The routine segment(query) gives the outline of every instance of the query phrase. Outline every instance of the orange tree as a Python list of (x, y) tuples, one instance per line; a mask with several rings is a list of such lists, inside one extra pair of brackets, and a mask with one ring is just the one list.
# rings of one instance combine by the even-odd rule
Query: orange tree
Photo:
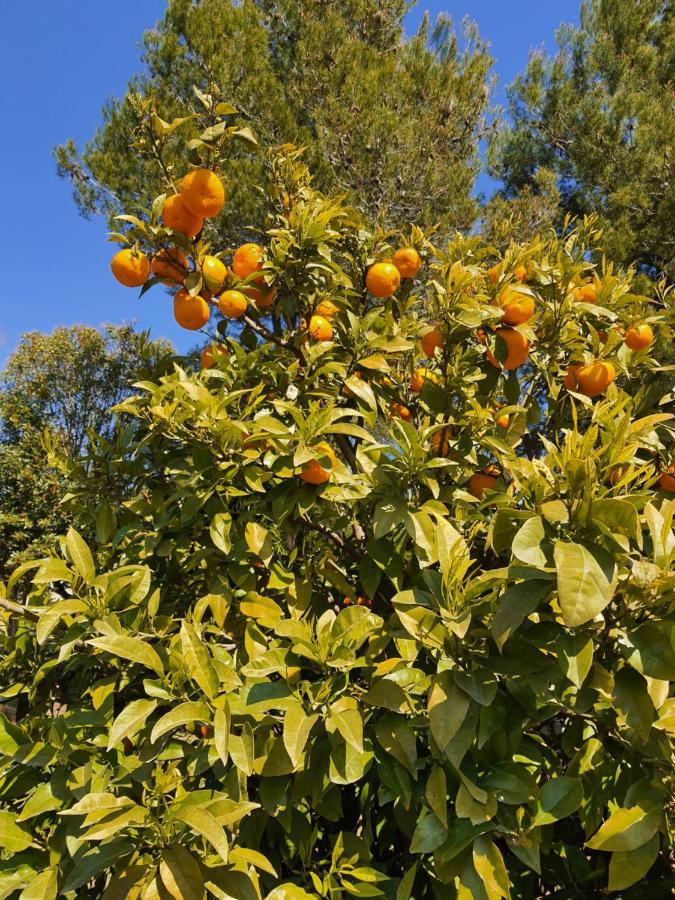
[[(668, 884), (675, 725), (673, 583), (675, 488), (672, 416), (650, 398), (649, 382), (660, 367), (649, 355), (653, 333), (673, 334), (672, 295), (664, 285), (652, 303), (631, 291), (631, 273), (587, 262), (599, 239), (590, 220), (499, 257), (477, 237), (459, 237), (438, 248), (414, 226), (404, 234), (369, 229), (348, 206), (313, 191), (299, 152), (287, 146), (270, 156), (268, 192), (278, 210), (266, 233), (239, 249), (209, 246), (202, 225), (228, 202), (217, 171), (228, 133), (189, 148), (196, 167), (181, 181), (164, 159), (167, 192), (147, 211), (124, 218), (112, 272), (125, 285), (171, 284), (177, 321), (207, 335), (199, 372), (180, 366), (117, 407), (132, 423), (87, 466), (91, 482), (73, 500), (98, 536), (93, 548), (71, 529), (58, 556), (27, 563), (3, 586), (0, 743), (0, 890), (1, 896), (143, 898), (471, 897), (600, 896), (609, 891), (662, 892)], [(28, 573), (34, 581), (23, 604), (11, 595)], [(103, 477), (123, 487), (116, 502), (99, 489)]]

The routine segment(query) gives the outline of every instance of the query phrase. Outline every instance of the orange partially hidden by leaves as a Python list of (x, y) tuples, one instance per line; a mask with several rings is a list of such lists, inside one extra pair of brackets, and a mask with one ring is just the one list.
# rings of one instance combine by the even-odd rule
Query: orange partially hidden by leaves
[(233, 257), (232, 266), (233, 271), (239, 278), (244, 279), (262, 270), (265, 255), (264, 250), (261, 246), (255, 243), (247, 243), (240, 246), (235, 252)]
[(116, 252), (111, 261), (111, 271), (116, 280), (123, 285), (129, 287), (138, 287), (144, 284), (150, 273), (150, 264), (146, 255), (132, 248), (126, 248)]
[(653, 341), (654, 336), (653, 331), (649, 324), (642, 323), (631, 326), (626, 332), (624, 338), (624, 342), (627, 347), (633, 351), (638, 351), (643, 350), (649, 347)]
[(439, 379), (437, 375), (427, 369), (422, 368), (418, 368), (410, 378), (409, 385), (412, 392), (416, 393), (420, 393), (426, 381), (427, 381), (437, 384), (439, 383)]
[(201, 295), (191, 296), (186, 290), (179, 290), (174, 296), (174, 315), (178, 324), (189, 330), (197, 330), (204, 326), (209, 319), (210, 315), (210, 309), (208, 304)]
[[(342, 389), (342, 394), (352, 399), (355, 395), (354, 391), (345, 383)], [(350, 377), (363, 381), (363, 374), (359, 371), (354, 371)]]
[(212, 368), (216, 364), (218, 357), (225, 357), (229, 355), (227, 350), (223, 344), (210, 344), (203, 348), (200, 356), (201, 368), (206, 369)]
[(325, 442), (318, 443), (315, 448), (319, 453), (319, 457), (310, 460), (304, 463), (299, 477), (304, 481), (310, 484), (317, 485), (327, 482), (330, 478), (332, 471), (335, 466), (337, 461), (334, 453), (330, 445)]
[(186, 277), (189, 271), (189, 265), (187, 257), (183, 251), (178, 248), (164, 248), (157, 252), (153, 258), (151, 265), (151, 270), (152, 274), (160, 279), (161, 283), (169, 286), (181, 283)]
[(515, 278), (519, 281), (522, 282), (526, 281), (527, 277), (527, 270), (524, 265), (520, 265), (515, 268), (513, 273)]
[(165, 202), (162, 214), (162, 218), (165, 226), (190, 238), (195, 237), (201, 230), (203, 226), (203, 218), (196, 216), (185, 206), (182, 196), (178, 193), (167, 198)]
[(243, 288), (243, 293), (253, 301), (257, 308), (261, 309), (270, 307), (273, 304), (276, 297), (276, 288), (258, 288), (250, 285)]
[(406, 247), (397, 250), (394, 254), (392, 261), (394, 265), (398, 270), (402, 278), (411, 278), (415, 276), (421, 267), (421, 259), (419, 253), (414, 248)]
[(434, 358), (436, 348), (444, 348), (444, 341), (442, 335), (436, 326), (434, 328), (422, 335), (420, 339), (421, 349), (428, 358)]
[(534, 313), (535, 305), (533, 297), (518, 290), (507, 287), (499, 295), (498, 302), (504, 312), (503, 321), (509, 325), (515, 325), (527, 323)]
[(578, 391), (588, 397), (594, 397), (603, 393), (606, 389), (614, 380), (616, 376), (616, 372), (612, 363), (605, 361), (599, 360), (587, 365), (583, 365), (578, 368), (575, 374), (578, 385)]
[(324, 299), (315, 307), (315, 314), (322, 316), (325, 318), (330, 318), (337, 314), (340, 310), (340, 308), (330, 300)]
[(431, 443), (435, 456), (443, 457), (447, 457), (450, 451), (450, 446), (449, 441), (452, 432), (450, 426), (446, 426), (432, 435)]
[(617, 484), (624, 476), (628, 472), (630, 467), (627, 465), (619, 465), (613, 467), (609, 472), (607, 479), (610, 484), (613, 485)]
[(401, 275), (399, 271), (393, 263), (385, 261), (376, 263), (369, 268), (366, 277), (366, 286), (369, 292), (377, 297), (386, 298), (394, 294), (400, 285)]
[(529, 355), (530, 347), (529, 341), (521, 332), (508, 328), (498, 328), (495, 333), (497, 337), (502, 339), (506, 343), (507, 349), (507, 356), (503, 363), (499, 362), (492, 352), (488, 350), (487, 355), (488, 359), (492, 365), (498, 368), (502, 367), (507, 370), (516, 369), (526, 361)]
[(399, 418), (407, 422), (412, 421), (412, 413), (410, 409), (404, 405), (398, 402), (393, 402), (390, 407), (389, 412), (389, 418)]
[(205, 284), (210, 292), (215, 293), (220, 290), (225, 280), (228, 271), (226, 265), (217, 257), (210, 255), (206, 255), (202, 258), (200, 267)]
[(501, 264), (496, 264), (487, 270), (487, 274), (490, 280), (493, 284), (497, 283), (499, 279), (501, 271)]
[(580, 364), (572, 364), (568, 366), (563, 382), (565, 389), (572, 391), (578, 391), (578, 379), (577, 374), (582, 365)]
[(239, 318), (245, 314), (248, 305), (246, 296), (241, 291), (235, 290), (227, 290), (218, 298), (218, 306), (221, 313), (227, 318)]
[(481, 501), (486, 490), (496, 491), (499, 474), (490, 474), (487, 471), (474, 473), (469, 479), (468, 484), (468, 492)]
[(309, 335), (316, 340), (323, 341), (330, 341), (333, 336), (333, 329), (329, 320), (322, 316), (318, 315), (313, 315), (310, 320), (309, 327)]
[(508, 428), (509, 422), (509, 415), (505, 413), (501, 413), (497, 411), (494, 419), (497, 426), (504, 429)]
[(188, 172), (183, 178), (180, 185), (180, 193), (186, 208), (194, 215), (201, 218), (209, 218), (218, 214), (224, 205), (225, 194), (221, 179), (213, 172), (202, 167)]
[(668, 470), (660, 473), (658, 484), (661, 489), (668, 492), (675, 492), (675, 464), (669, 466)]
[(573, 292), (574, 299), (578, 302), (583, 302), (591, 304), (596, 303), (597, 293), (595, 285), (591, 283), (587, 283), (575, 288)]

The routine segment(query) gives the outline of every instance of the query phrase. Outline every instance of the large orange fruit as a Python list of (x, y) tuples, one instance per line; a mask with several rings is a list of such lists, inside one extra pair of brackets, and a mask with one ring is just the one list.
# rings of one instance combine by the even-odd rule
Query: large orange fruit
[(579, 369), (582, 368), (582, 364), (570, 364), (567, 369), (563, 382), (565, 389), (572, 391), (578, 391), (578, 379), (577, 374)]
[(178, 248), (166, 248), (157, 252), (153, 258), (151, 265), (151, 270), (153, 274), (160, 279), (161, 283), (169, 286), (181, 283), (186, 277), (189, 271), (188, 259), (183, 251)]
[(204, 326), (209, 319), (210, 315), (210, 309), (208, 304), (201, 295), (192, 296), (186, 291), (181, 289), (174, 296), (174, 315), (178, 324), (189, 330), (197, 330)]
[(497, 487), (498, 478), (492, 475), (481, 472), (477, 472), (470, 477), (468, 483), (468, 492), (481, 501), (486, 490), (494, 491)]
[[(508, 328), (498, 328), (495, 333), (498, 338), (502, 338), (507, 346), (507, 356), (505, 360), (501, 365), (505, 369), (509, 370), (516, 369), (526, 361), (529, 355), (530, 345), (528, 340), (521, 332)], [(492, 365), (498, 368), (500, 367), (500, 363), (494, 355), (488, 349), (487, 356)]]
[(513, 274), (516, 279), (521, 282), (525, 282), (527, 278), (528, 273), (526, 267), (523, 265), (518, 265), (514, 270)]
[(386, 298), (394, 294), (400, 285), (401, 275), (399, 271), (393, 263), (386, 261), (376, 263), (369, 268), (366, 277), (366, 286), (369, 292), (375, 296), (382, 298)]
[(200, 356), (201, 368), (206, 369), (212, 368), (216, 363), (218, 358), (225, 357), (229, 355), (228, 351), (224, 345), (212, 343), (203, 348)]
[(240, 246), (234, 253), (232, 265), (233, 270), (239, 278), (244, 279), (257, 272), (261, 271), (263, 266), (265, 256), (263, 247), (255, 243), (247, 243)]
[(193, 214), (185, 205), (182, 197), (179, 193), (168, 197), (165, 202), (162, 214), (162, 218), (166, 227), (183, 234), (190, 238), (195, 237), (203, 227), (203, 219)]
[(420, 341), (421, 347), (425, 355), (429, 358), (435, 358), (435, 350), (438, 348), (442, 349), (444, 346), (444, 340), (437, 326), (421, 336)]
[(225, 194), (221, 179), (213, 172), (202, 167), (188, 172), (183, 178), (180, 185), (180, 193), (186, 207), (193, 215), (202, 219), (212, 217), (218, 214), (224, 205)]
[(654, 338), (653, 331), (649, 324), (642, 323), (631, 326), (626, 332), (624, 338), (624, 343), (633, 351), (638, 351), (643, 350), (650, 346)]
[(586, 283), (574, 289), (573, 293), (574, 299), (578, 302), (583, 302), (591, 304), (595, 304), (597, 297), (597, 293), (595, 285), (592, 283)]
[(661, 489), (668, 492), (675, 492), (675, 464), (671, 465), (668, 469), (669, 470), (661, 472), (658, 483)]
[(227, 318), (239, 318), (245, 314), (248, 305), (246, 296), (240, 291), (236, 290), (226, 290), (218, 299), (218, 306), (221, 313)]
[(116, 280), (123, 285), (129, 287), (138, 287), (144, 284), (150, 273), (150, 264), (146, 255), (141, 252), (131, 248), (126, 248), (116, 252), (111, 261), (111, 271)]
[(410, 409), (404, 405), (398, 402), (393, 402), (390, 407), (389, 412), (389, 418), (399, 418), (409, 423), (412, 419), (412, 413)]
[(218, 258), (211, 255), (205, 255), (201, 261), (201, 270), (204, 282), (211, 293), (217, 293), (221, 288), (227, 275), (227, 266)]
[(590, 397), (594, 397), (603, 393), (606, 389), (614, 380), (616, 376), (615, 368), (611, 362), (599, 360), (587, 365), (580, 366), (576, 372), (576, 377), (578, 384), (578, 392)]
[(523, 293), (513, 288), (508, 287), (503, 290), (499, 296), (498, 302), (504, 313), (503, 320), (506, 324), (515, 325), (526, 323), (531, 318), (534, 313), (535, 307), (534, 299), (529, 295)]
[(319, 452), (319, 456), (304, 463), (299, 476), (302, 480), (310, 484), (317, 485), (325, 483), (330, 479), (332, 471), (337, 461), (334, 453), (330, 445), (325, 442), (321, 442), (316, 445), (315, 449)]
[(406, 247), (397, 250), (394, 254), (392, 261), (394, 265), (398, 270), (402, 278), (411, 278), (415, 276), (421, 267), (421, 259), (419, 253), (414, 248)]
[(333, 336), (333, 329), (329, 320), (322, 316), (318, 315), (313, 315), (310, 320), (309, 325), (309, 333), (312, 338), (319, 341), (330, 341)]

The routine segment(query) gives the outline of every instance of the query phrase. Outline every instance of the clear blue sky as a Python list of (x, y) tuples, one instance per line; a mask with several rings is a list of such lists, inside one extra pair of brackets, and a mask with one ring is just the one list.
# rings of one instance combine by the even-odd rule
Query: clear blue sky
[[(5, 277), (0, 298), (0, 365), (16, 345), (22, 332), (33, 330), (47, 331), (60, 324), (134, 321), (157, 336), (170, 338), (179, 351), (194, 345), (194, 335), (179, 328), (173, 320), (169, 296), (156, 288), (139, 301), (135, 292), (117, 285), (107, 268), (113, 245), (106, 243), (105, 222), (80, 218), (72, 201), (68, 184), (55, 176), (52, 146), (72, 136), (80, 146), (92, 134), (100, 119), (100, 109), (107, 98), (123, 93), (129, 77), (140, 70), (140, 40), (144, 30), (156, 22), (165, 8), (165, 0), (116, 0), (115, 4), (85, 0), (38, 0), (32, 3), (3, 3), (3, 50), (0, 56), (0, 94), (3, 136), (0, 142), (0, 194), (5, 212), (0, 219), (0, 244), (3, 248)], [(482, 36), (489, 40), (499, 82), (497, 101), (503, 100), (503, 89), (524, 66), (530, 49), (539, 47), (554, 48), (554, 32), (561, 21), (577, 21), (580, 0), (423, 0), (409, 16), (412, 31), (425, 10), (449, 13), (458, 24), (466, 14), (477, 22)]]

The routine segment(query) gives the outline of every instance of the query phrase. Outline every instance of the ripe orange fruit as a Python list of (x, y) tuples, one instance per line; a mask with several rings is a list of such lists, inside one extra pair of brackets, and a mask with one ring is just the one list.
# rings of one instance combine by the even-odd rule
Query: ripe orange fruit
[(437, 375), (427, 369), (421, 368), (417, 368), (410, 378), (409, 385), (412, 392), (416, 393), (420, 393), (426, 380), (427, 381), (437, 384), (439, 383), (439, 379)]
[(568, 366), (566, 374), (563, 381), (564, 386), (567, 390), (574, 391), (578, 391), (578, 379), (577, 375), (578, 371), (583, 366), (580, 364), (572, 364)]
[(210, 344), (203, 348), (200, 356), (201, 368), (204, 369), (209, 369), (216, 365), (218, 357), (225, 357), (229, 355), (227, 350), (223, 344)]
[(675, 492), (675, 464), (671, 465), (668, 469), (669, 470), (661, 472), (658, 483), (661, 489), (668, 492)]
[(255, 243), (247, 243), (240, 246), (235, 252), (233, 257), (232, 268), (236, 275), (242, 279), (246, 278), (253, 274), (262, 270), (264, 259), (264, 249), (259, 245)]
[(534, 313), (535, 307), (534, 299), (530, 296), (510, 287), (506, 287), (499, 296), (498, 302), (504, 312), (503, 321), (509, 325), (515, 325), (522, 324), (528, 321)]
[(519, 265), (521, 266), (516, 267), (513, 272), (514, 276), (518, 281), (522, 282), (526, 281), (527, 277), (527, 268), (523, 265)]
[(369, 292), (377, 297), (386, 298), (394, 294), (400, 285), (401, 275), (399, 271), (393, 263), (386, 261), (376, 263), (369, 268), (366, 277), (366, 286)]
[(174, 296), (174, 315), (178, 324), (189, 330), (197, 330), (204, 326), (209, 319), (210, 315), (210, 309), (208, 304), (201, 295), (192, 296), (186, 291), (181, 289)]
[(586, 283), (574, 289), (573, 293), (574, 299), (578, 302), (583, 302), (591, 304), (595, 304), (597, 297), (597, 293), (595, 285), (592, 283)]
[[(500, 328), (496, 330), (495, 334), (504, 340), (507, 346), (507, 356), (505, 361), (501, 365), (504, 369), (509, 370), (516, 369), (526, 361), (529, 355), (530, 345), (528, 340), (521, 332), (508, 328)], [(488, 349), (487, 356), (492, 365), (498, 368), (500, 367), (500, 363), (494, 355)]]
[(151, 267), (152, 274), (159, 278), (161, 283), (169, 286), (181, 283), (185, 278), (189, 271), (189, 264), (186, 255), (178, 248), (165, 248), (157, 252), (152, 260)]
[(435, 349), (444, 347), (444, 340), (437, 326), (421, 336), (420, 341), (421, 346), (424, 353), (428, 358), (435, 358)]
[(209, 291), (216, 294), (221, 288), (227, 275), (227, 266), (218, 258), (211, 255), (205, 255), (201, 261), (201, 270), (204, 281)]
[(273, 304), (276, 297), (276, 288), (266, 288), (262, 289), (252, 286), (248, 286), (243, 289), (243, 293), (253, 301), (258, 309), (267, 308)]
[(333, 329), (329, 320), (322, 316), (318, 315), (313, 315), (310, 320), (309, 327), (309, 335), (316, 340), (323, 341), (330, 341), (333, 336)]
[[(315, 485), (323, 484), (329, 480), (333, 469), (337, 461), (334, 453), (330, 445), (325, 442), (321, 442), (317, 444), (315, 449), (319, 452), (319, 457), (310, 460), (304, 463), (299, 477), (307, 483)], [(329, 462), (329, 466), (327, 469), (323, 463)], [(318, 462), (320, 458), (323, 462)]]
[(188, 172), (183, 178), (180, 185), (180, 193), (185, 206), (193, 215), (203, 219), (212, 217), (218, 214), (224, 205), (225, 194), (221, 179), (213, 172), (202, 167)]
[[(346, 384), (344, 384), (342, 390), (342, 394), (350, 398), (355, 397), (354, 391)], [(351, 377), (361, 380), (363, 380), (363, 374), (359, 371), (353, 372)]]
[(227, 290), (218, 298), (218, 306), (221, 313), (228, 318), (239, 318), (245, 314), (248, 305), (246, 296), (240, 291), (236, 290)]
[(598, 360), (588, 365), (584, 365), (579, 367), (576, 372), (576, 377), (578, 384), (578, 391), (583, 394), (589, 397), (594, 397), (603, 393), (606, 389), (614, 380), (616, 376), (616, 372), (612, 363), (606, 361)]
[(322, 316), (325, 318), (330, 318), (337, 314), (341, 309), (331, 301), (326, 299), (320, 302), (315, 309), (315, 314)]
[(182, 196), (178, 193), (167, 198), (165, 202), (162, 214), (162, 218), (166, 227), (183, 234), (190, 238), (195, 237), (203, 227), (203, 219), (193, 214), (185, 205)]
[(487, 270), (487, 274), (491, 282), (495, 284), (498, 282), (501, 271), (501, 264), (496, 264)]
[(412, 419), (412, 413), (410, 409), (404, 405), (398, 402), (393, 402), (390, 407), (389, 414), (390, 418), (399, 418), (409, 423)]
[(497, 486), (498, 477), (484, 472), (477, 472), (470, 476), (468, 483), (468, 492), (481, 501), (486, 490), (495, 491)]
[(111, 271), (116, 280), (123, 285), (129, 287), (138, 287), (144, 284), (150, 273), (150, 262), (145, 254), (132, 248), (126, 248), (116, 252), (111, 261)]
[(421, 258), (418, 252), (414, 248), (406, 247), (397, 250), (394, 254), (392, 261), (394, 265), (398, 270), (402, 278), (412, 278), (419, 270), (421, 266)]
[(624, 343), (633, 351), (639, 351), (645, 349), (650, 346), (653, 341), (654, 337), (652, 328), (646, 323), (642, 323), (631, 326), (626, 332), (624, 338)]
[(449, 425), (444, 428), (434, 433), (431, 439), (431, 443), (435, 456), (443, 457), (447, 457), (450, 451), (449, 439), (453, 433)]
[(494, 420), (497, 426), (504, 429), (508, 428), (509, 422), (509, 415), (505, 413), (500, 413), (498, 409), (495, 414)]

